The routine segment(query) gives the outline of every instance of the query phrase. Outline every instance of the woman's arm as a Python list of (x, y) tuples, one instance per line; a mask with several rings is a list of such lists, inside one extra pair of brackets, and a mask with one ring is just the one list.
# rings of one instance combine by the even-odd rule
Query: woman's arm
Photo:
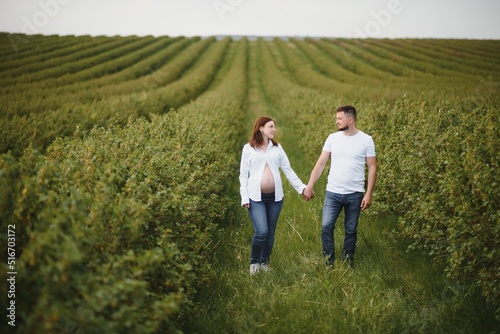
[(245, 148), (243, 148), (242, 153), (240, 165), (240, 176), (239, 174), (240, 185), (241, 205), (242, 205), (248, 208), (250, 202), (248, 192), (248, 184), (250, 169), (250, 156)]
[(306, 186), (300, 179), (297, 175), (292, 168), (288, 158), (284, 150), (281, 147), (282, 153), (281, 151), (280, 167), (281, 169), (284, 173), (290, 183), (296, 191), (301, 195), (306, 187)]

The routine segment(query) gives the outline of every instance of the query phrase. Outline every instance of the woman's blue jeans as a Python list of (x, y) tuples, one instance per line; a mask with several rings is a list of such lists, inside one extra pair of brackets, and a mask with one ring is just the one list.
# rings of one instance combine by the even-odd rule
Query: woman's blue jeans
[(254, 229), (254, 234), (252, 240), (250, 262), (251, 264), (255, 263), (268, 264), (274, 243), (275, 237), (275, 232), (278, 219), (280, 213), (283, 205), (283, 200), (275, 202), (275, 193), (269, 194), (262, 194), (262, 201), (257, 202), (250, 199), (250, 204), (249, 213)]
[(361, 202), (365, 193), (358, 192), (347, 194), (339, 194), (327, 191), (326, 193), (322, 215), (322, 233), (321, 235), (323, 251), (323, 255), (329, 264), (333, 264), (335, 257), (335, 253), (334, 232), (336, 221), (343, 208), (344, 210), (344, 223), (345, 233), (342, 257), (343, 261), (347, 256), (353, 259), (357, 240), (357, 230), (358, 222), (361, 210)]

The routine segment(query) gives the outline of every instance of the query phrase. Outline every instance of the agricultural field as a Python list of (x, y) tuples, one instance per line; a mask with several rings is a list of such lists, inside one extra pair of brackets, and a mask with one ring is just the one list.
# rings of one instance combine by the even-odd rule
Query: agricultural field
[[(0, 207), (2, 235), (1, 279), (1, 306), (19, 333), (260, 333), (496, 333), (500, 327), (500, 209), (499, 205), (500, 87), (500, 40), (249, 38), (212, 37), (58, 36), (0, 34)], [(297, 174), (306, 183), (327, 136), (335, 130), (335, 109), (346, 103), (358, 109), (358, 128), (373, 136), (377, 153), (377, 180), (373, 205), (360, 219), (356, 270), (339, 264), (327, 269), (321, 257), (321, 214), (326, 182), (326, 171), (315, 187), (316, 198), (305, 203), (285, 180), (285, 204), (279, 220), (271, 272), (250, 277), (248, 270), (252, 227), (247, 213), (239, 205), (239, 158), (256, 118), (265, 114), (277, 120), (277, 140), (283, 145)], [(342, 245), (342, 229), (337, 228), (336, 245)]]

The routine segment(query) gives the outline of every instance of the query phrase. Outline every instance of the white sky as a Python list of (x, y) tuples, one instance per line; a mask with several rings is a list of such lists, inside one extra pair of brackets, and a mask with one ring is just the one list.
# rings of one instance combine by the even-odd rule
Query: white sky
[(138, 35), (201, 36), (220, 35), (299, 36), (400, 38), (455, 38), (478, 39), (500, 39), (500, 0), (287, 0), (0, 0), (0, 31), (14, 33), (72, 35)]

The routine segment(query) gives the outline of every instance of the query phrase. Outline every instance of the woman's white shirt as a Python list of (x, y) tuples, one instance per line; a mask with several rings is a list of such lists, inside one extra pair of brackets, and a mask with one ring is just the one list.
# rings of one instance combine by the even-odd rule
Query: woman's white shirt
[(241, 205), (249, 203), (251, 198), (254, 201), (261, 201), (261, 187), (260, 189), (261, 180), (266, 164), (268, 164), (274, 178), (275, 184), (275, 201), (281, 201), (284, 196), (283, 187), (279, 170), (281, 168), (289, 182), (300, 195), (306, 187), (296, 174), (291, 167), (287, 156), (281, 145), (274, 146), (270, 140), (266, 152), (258, 148), (252, 148), (249, 143), (243, 146), (240, 168), (240, 183)]

